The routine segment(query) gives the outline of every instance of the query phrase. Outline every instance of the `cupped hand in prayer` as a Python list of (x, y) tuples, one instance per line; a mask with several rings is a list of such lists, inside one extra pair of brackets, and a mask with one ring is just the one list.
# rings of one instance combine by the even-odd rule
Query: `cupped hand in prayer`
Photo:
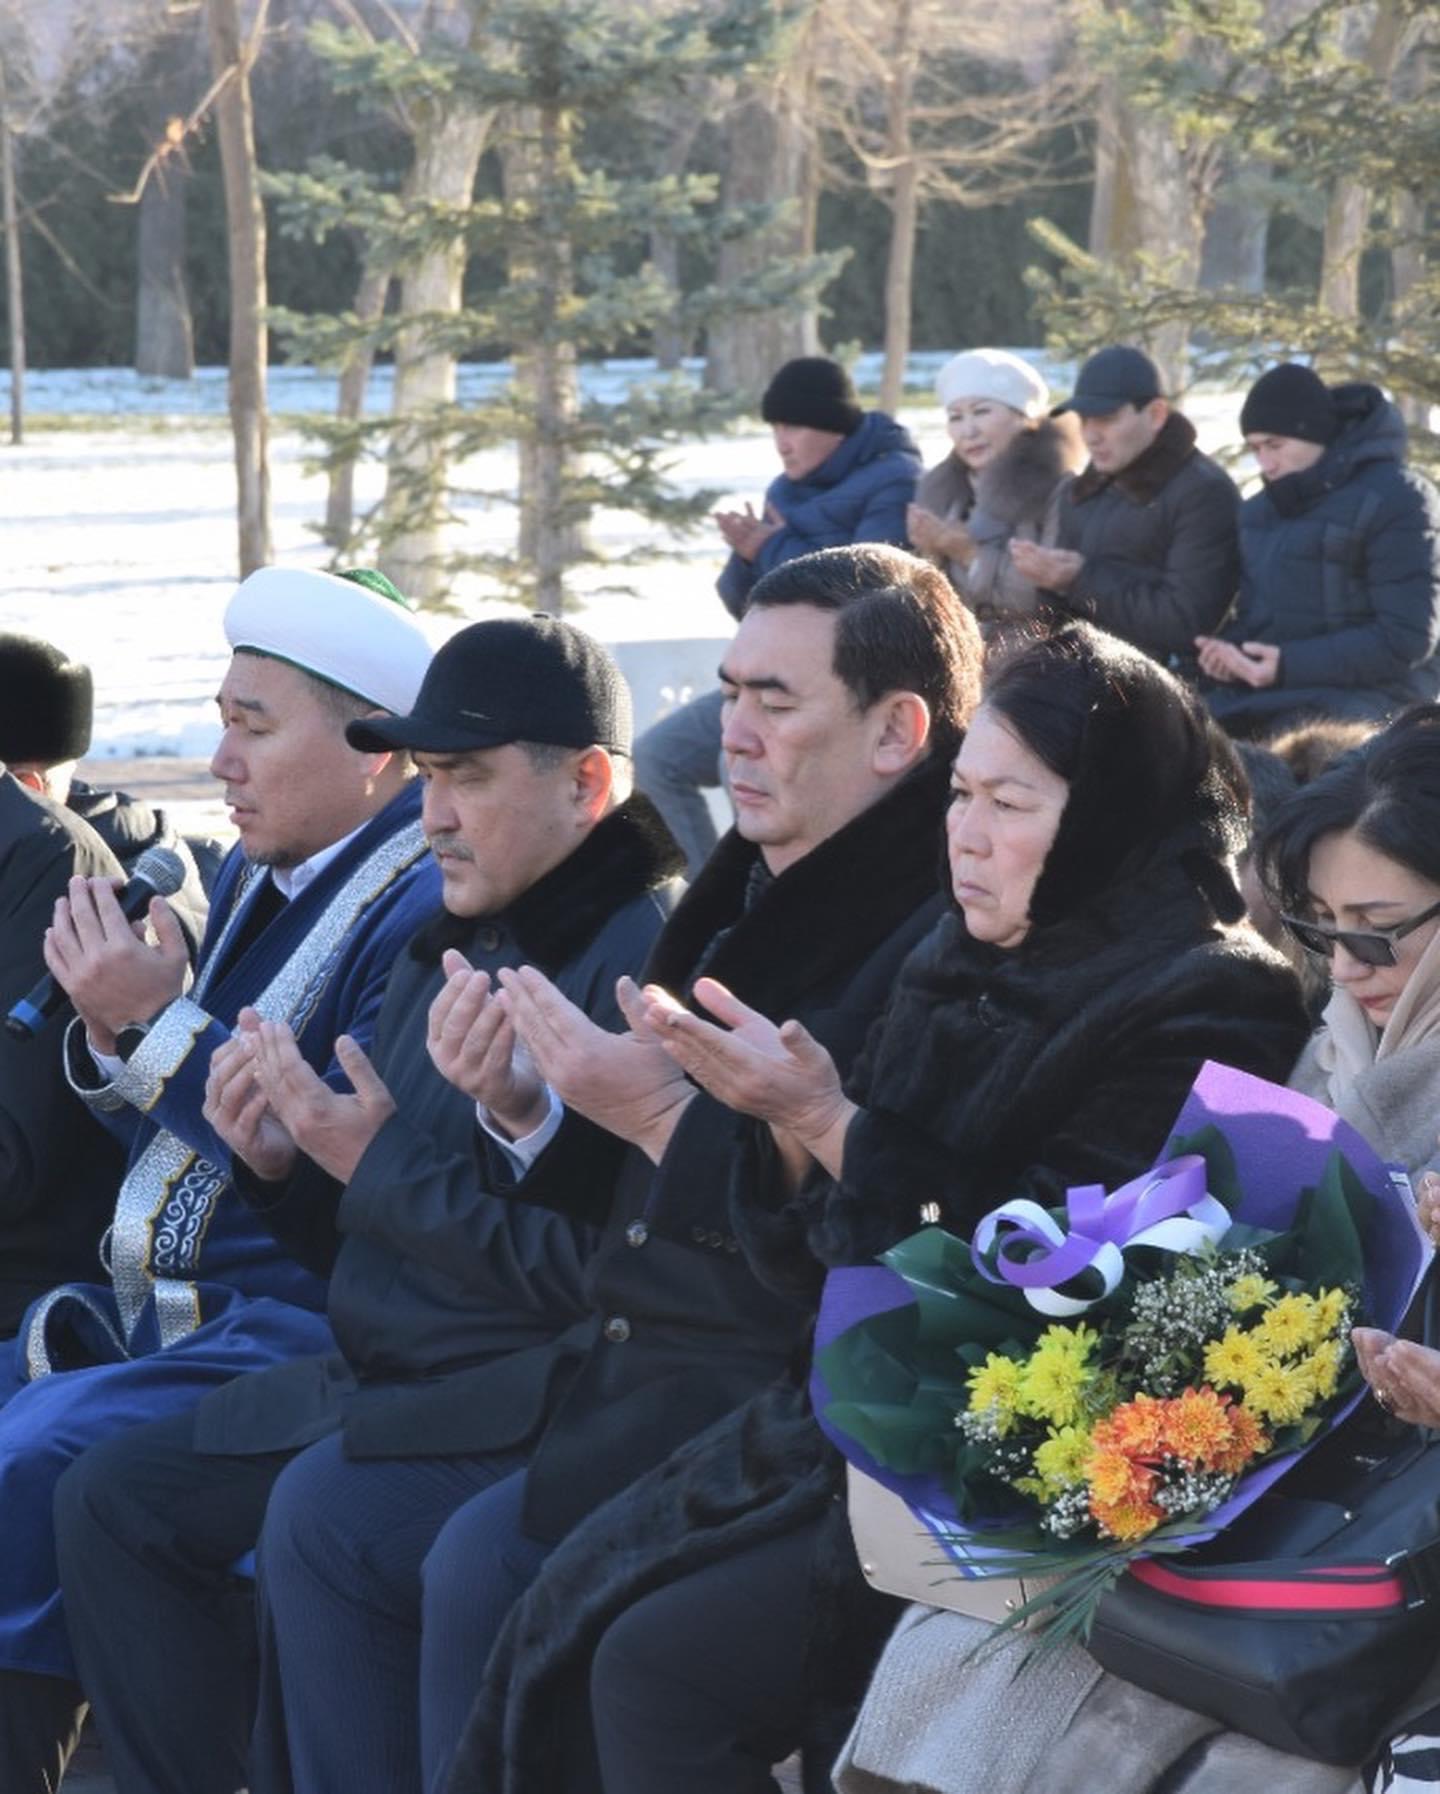
[(778, 1026), (742, 1002), (714, 978), (700, 978), (693, 994), (717, 1021), (711, 1022), (689, 1011), (658, 986), (647, 986), (643, 994), (645, 1023), (678, 1066), (719, 1101), (740, 1112), (768, 1122), (778, 1135), (787, 1135), (827, 1169), (837, 1173), (846, 1130), (856, 1108), (844, 1095), (839, 1074), (830, 1053), (795, 1019)]
[(43, 940), (45, 965), (64, 989), (85, 1024), (91, 1045), (100, 1052), (114, 1053), (116, 1034), (128, 1024), (149, 1021), (183, 992), (190, 969), (186, 940), (172, 909), (159, 897), (151, 902), (147, 923), (155, 939), (147, 939), (145, 923), (131, 923), (124, 915), (114, 884), (106, 878), (71, 878), (67, 896), (56, 901), (52, 923)]
[(396, 1109), (392, 1096), (361, 1047), (347, 1034), (337, 1038), (335, 1055), (355, 1094), (336, 1092), (303, 1058), (290, 1028), (282, 1022), (264, 1021), (241, 1037), (249, 1050), (256, 1078), (272, 1110), (301, 1151), (342, 1184), (348, 1183), (367, 1148)]
[(694, 1095), (690, 1083), (644, 1024), (641, 996), (629, 978), (618, 981), (617, 996), (631, 1031), (613, 1035), (597, 1025), (534, 967), (499, 972), (504, 1001), (518, 1038), (528, 1051), (541, 1077), (568, 1107), (642, 1150), (658, 1163), (681, 1114)]
[(261, 1024), (255, 1010), (241, 1010), (235, 1034), (215, 1051), (209, 1064), (202, 1111), (205, 1120), (236, 1156), (264, 1181), (280, 1182), (289, 1175), (297, 1155), (296, 1143), (269, 1105), (268, 1098), (257, 1077), (248, 1038)]
[(548, 1105), (544, 1084), (527, 1049), (517, 1038), (505, 1002), (486, 971), (473, 969), (461, 953), (450, 948), (441, 960), (447, 979), (430, 1007), (427, 1022), (427, 1052), (439, 1073), (483, 1108), (494, 1123), (513, 1139), (531, 1133), (544, 1120)]
[(1440, 1352), (1410, 1340), (1399, 1339), (1379, 1329), (1358, 1327), (1351, 1331), (1360, 1368), (1379, 1405), (1397, 1418), (1423, 1427), (1440, 1427)]

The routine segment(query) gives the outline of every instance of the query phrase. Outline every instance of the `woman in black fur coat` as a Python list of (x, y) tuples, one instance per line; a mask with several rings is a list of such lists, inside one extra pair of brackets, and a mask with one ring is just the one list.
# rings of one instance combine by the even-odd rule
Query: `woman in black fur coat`
[[(1155, 1160), (1200, 1063), (1211, 1058), (1283, 1080), (1305, 1040), (1306, 1021), (1291, 971), (1245, 927), (1231, 866), (1244, 832), (1243, 780), (1232, 754), (1188, 691), (1147, 657), (1080, 623), (1001, 660), (956, 763), (947, 838), (955, 905), (910, 957), (847, 1095), (822, 1049), (794, 1022), (757, 1049), (652, 995), (652, 1023), (693, 1077), (745, 1115), (753, 1149), (735, 1196), (737, 1232), (773, 1282), (818, 1290), (825, 1266), (864, 1262), (930, 1220), (965, 1235), (989, 1208), (1020, 1195), (1053, 1204), (1071, 1184), (1125, 1182)], [(849, 1540), (840, 1463), (809, 1415), (802, 1363), (792, 1376), (716, 1424), (596, 1513), (557, 1550), (501, 1635), (456, 1764), (450, 1794), (755, 1794), (773, 1789), (771, 1763), (802, 1747), (808, 1789), (828, 1788), (828, 1770), (898, 1605), (867, 1590)], [(742, 1008), (717, 985), (700, 993), (710, 1013), (738, 1022)]]

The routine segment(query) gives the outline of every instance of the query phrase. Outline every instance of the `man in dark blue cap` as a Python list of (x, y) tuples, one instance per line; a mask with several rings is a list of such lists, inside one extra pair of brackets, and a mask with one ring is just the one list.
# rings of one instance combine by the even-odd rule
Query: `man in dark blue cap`
[(1055, 412), (1076, 411), (1091, 461), (1061, 493), (1059, 543), (1054, 549), (1016, 540), (1010, 551), (1020, 574), (1051, 594), (1057, 607), (1088, 618), (1180, 671), (1193, 670), (1195, 637), (1213, 632), (1232, 603), (1238, 579), (1237, 515), (1240, 495), (1227, 474), (1197, 448), (1195, 427), (1162, 396), (1160, 374), (1151, 359), (1135, 347), (1116, 345), (1097, 351), (1081, 367), (1073, 395)]

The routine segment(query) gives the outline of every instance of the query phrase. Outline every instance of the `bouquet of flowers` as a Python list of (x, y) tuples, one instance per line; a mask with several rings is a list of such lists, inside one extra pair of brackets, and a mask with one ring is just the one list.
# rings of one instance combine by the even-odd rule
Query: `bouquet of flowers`
[(1427, 1257), (1402, 1183), (1339, 1118), (1307, 1098), (1223, 1067), (1206, 1066), (1188, 1098), (1164, 1159), (1122, 1190), (1072, 1189), (1062, 1210), (1016, 1201), (988, 1214), (969, 1243), (928, 1227), (884, 1255), (885, 1270), (832, 1273), (818, 1335), (814, 1402), (822, 1425), (854, 1465), (902, 1496), (956, 1575), (1051, 1578), (1015, 1618), (1050, 1606), (1054, 1639), (1086, 1631), (1100, 1593), (1136, 1556), (1188, 1548), (1232, 1521), (1357, 1401), (1363, 1391), (1348, 1334), (1358, 1319), (1393, 1328), (1409, 1301)]

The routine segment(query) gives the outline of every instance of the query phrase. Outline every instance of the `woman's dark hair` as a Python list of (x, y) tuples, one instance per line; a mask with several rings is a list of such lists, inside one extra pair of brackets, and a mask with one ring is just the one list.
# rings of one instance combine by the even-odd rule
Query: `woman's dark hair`
[(1412, 708), (1302, 788), (1279, 809), (1256, 845), (1256, 863), (1264, 886), (1279, 909), (1301, 914), (1309, 904), (1309, 868), (1313, 850), (1323, 836), (1350, 831), (1371, 848), (1430, 882), (1440, 886), (1440, 706), (1429, 704)]
[(1069, 622), (1044, 637), (1022, 636), (1004, 645), (988, 669), (981, 703), (1071, 787), (1060, 824), (1031, 900), (1030, 914), (1037, 926), (1072, 910), (1100, 888), (1162, 851), (1180, 859), (1219, 917), (1236, 921), (1244, 910), (1229, 864), (1246, 842), (1249, 808), (1247, 783), (1234, 750), (1191, 690), (1140, 651), (1083, 622)]
[(1300, 724), (1272, 738), (1264, 745), (1289, 768), (1296, 786), (1308, 785), (1343, 756), (1364, 745), (1374, 736), (1379, 725), (1373, 722), (1335, 718), (1318, 718)]

